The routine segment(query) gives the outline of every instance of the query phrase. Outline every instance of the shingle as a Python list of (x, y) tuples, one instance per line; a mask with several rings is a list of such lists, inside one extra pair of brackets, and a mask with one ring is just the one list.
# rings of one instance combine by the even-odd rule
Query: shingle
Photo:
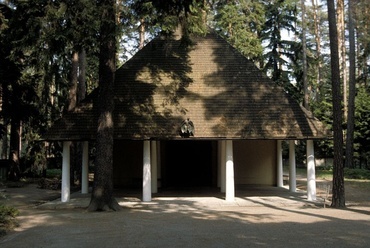
[[(195, 124), (195, 138), (204, 138), (277, 139), (294, 138), (298, 139), (331, 137), (331, 133), (312, 114), (297, 103), (280, 87), (275, 84), (250, 61), (234, 49), (223, 39), (211, 32), (203, 37), (193, 37), (191, 46), (184, 45), (181, 41), (159, 37), (153, 40), (117, 71), (115, 85), (115, 107), (114, 118), (116, 139), (137, 139), (150, 138), (165, 139), (180, 138), (179, 129), (182, 121), (188, 118)], [(61, 120), (57, 121), (44, 137), (45, 139), (56, 140), (76, 139), (81, 140), (95, 138), (97, 117), (91, 101), (78, 107), (74, 112), (66, 114)]]

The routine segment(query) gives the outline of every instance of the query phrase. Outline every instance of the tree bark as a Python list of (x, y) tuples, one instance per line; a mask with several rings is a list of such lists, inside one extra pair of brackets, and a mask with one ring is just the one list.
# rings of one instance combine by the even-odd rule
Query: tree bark
[(13, 117), (11, 121), (10, 145), (9, 158), (10, 165), (10, 169), (8, 175), (8, 179), (12, 181), (19, 181), (21, 174), (19, 158), (20, 160), (20, 153), (21, 125), (21, 121)]
[(337, 0), (337, 21), (338, 39), (340, 68), (343, 85), (343, 97), (344, 115), (344, 119), (346, 122), (347, 116), (347, 104), (348, 106), (347, 97), (347, 72), (346, 57), (345, 36), (345, 22), (344, 17), (345, 13), (344, 4), (344, 0)]
[(77, 92), (78, 72), (78, 53), (77, 51), (73, 51), (72, 56), (72, 61), (71, 76), (69, 87), (69, 98), (68, 111), (69, 111), (73, 110), (76, 106), (77, 102)]
[(301, 0), (302, 16), (302, 57), (303, 83), (304, 95), (304, 99), (303, 106), (307, 109), (309, 110), (309, 105), (310, 93), (307, 78), (307, 57), (306, 38), (306, 16), (305, 0)]
[(108, 209), (119, 210), (120, 206), (113, 196), (113, 132), (114, 128), (113, 117), (114, 102), (113, 97), (113, 90), (116, 65), (116, 43), (115, 0), (102, 0), (99, 7), (101, 11), (100, 44), (99, 69), (99, 90), (98, 105), (99, 113), (97, 134), (96, 141), (96, 153), (95, 168), (94, 185), (90, 203), (88, 209), (90, 211), (99, 211)]
[(354, 121), (355, 105), (356, 85), (355, 87), (356, 81), (356, 68), (355, 33), (355, 25), (353, 15), (355, 12), (355, 5), (354, 0), (349, 0), (348, 22), (349, 36), (349, 90), (348, 105), (347, 126), (346, 147), (345, 166), (348, 168), (354, 168), (353, 159), (353, 155), (354, 147), (353, 149), (354, 135)]
[(322, 63), (321, 62), (321, 36), (319, 27), (320, 25), (320, 14), (318, 14), (318, 12), (320, 13), (318, 7), (317, 0), (312, 0), (313, 12), (314, 24), (314, 28), (316, 51), (316, 58), (318, 62), (317, 68), (316, 81), (316, 87), (315, 85), (316, 91), (316, 101), (320, 101), (319, 97), (320, 97), (321, 76)]
[(334, 0), (328, 0), (327, 3), (328, 12), (329, 28), (330, 46), (331, 68), (331, 75), (333, 106), (333, 121), (334, 143), (333, 187), (332, 190), (332, 202), (331, 206), (337, 208), (344, 208), (345, 206), (344, 175), (343, 168), (343, 149), (342, 116), (342, 112), (341, 103), (342, 97), (340, 83), (340, 70), (339, 63), (338, 40), (337, 28), (336, 24), (335, 9)]
[(8, 122), (7, 118), (4, 117), (3, 126), (4, 135), (2, 137), (2, 146), (1, 155), (1, 159), (6, 159), (8, 156), (8, 147), (9, 149), (8, 142)]
[(78, 79), (77, 98), (77, 103), (79, 103), (84, 99), (85, 99), (87, 89), (86, 82), (86, 53), (85, 49), (81, 48), (83, 49), (79, 52), (78, 59), (78, 65), (79, 70)]
[(144, 47), (145, 41), (145, 21), (143, 17), (140, 22), (141, 22), (140, 26), (139, 35), (139, 49), (142, 49)]

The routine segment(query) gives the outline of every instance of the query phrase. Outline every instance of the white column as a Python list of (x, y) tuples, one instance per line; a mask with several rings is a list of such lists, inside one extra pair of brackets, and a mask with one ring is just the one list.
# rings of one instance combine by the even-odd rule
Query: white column
[(222, 193), (226, 192), (226, 142), (227, 141), (223, 140), (221, 142), (221, 156), (220, 154), (221, 159), (220, 163), (221, 163), (220, 173), (221, 181), (220, 190)]
[(235, 199), (235, 194), (234, 175), (234, 171), (233, 152), (233, 145), (232, 140), (227, 140), (226, 143), (226, 201), (234, 201)]
[(306, 148), (307, 168), (307, 200), (310, 201), (315, 201), (316, 199), (316, 186), (315, 169), (315, 165), (314, 148), (313, 141), (311, 140), (307, 140)]
[(277, 187), (283, 187), (283, 169), (282, 152), (282, 142), (281, 140), (277, 140)]
[(158, 182), (157, 169), (157, 141), (151, 141), (151, 192), (153, 193), (157, 193), (158, 191), (157, 180)]
[(61, 201), (64, 202), (69, 202), (70, 198), (70, 146), (71, 142), (69, 141), (64, 141), (63, 144), (63, 149), (62, 168), (62, 182), (61, 197)]
[(144, 140), (143, 143), (143, 199), (141, 199), (145, 202), (147, 202), (151, 201), (151, 170), (150, 151), (150, 141), (148, 140)]
[(85, 141), (81, 144), (83, 144), (82, 155), (82, 170), (81, 189), (81, 193), (83, 194), (87, 194), (88, 192), (88, 182), (89, 184), (88, 169), (89, 158), (88, 147), (88, 141)]
[(295, 142), (294, 140), (290, 140), (289, 143), (289, 188), (290, 192), (296, 192), (296, 169), (295, 150)]

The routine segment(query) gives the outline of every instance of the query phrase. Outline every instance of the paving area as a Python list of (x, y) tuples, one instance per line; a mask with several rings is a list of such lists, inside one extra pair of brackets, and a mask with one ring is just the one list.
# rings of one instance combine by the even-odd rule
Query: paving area
[(306, 201), (304, 192), (291, 193), (287, 189), (270, 187), (260, 188), (250, 188), (237, 191), (235, 202), (226, 202), (221, 194), (216, 191), (202, 190), (165, 191), (154, 195), (152, 202), (141, 202), (139, 192), (116, 192), (117, 199), (123, 208), (120, 212), (86, 212), (91, 196), (73, 192), (70, 203), (61, 203), (58, 191), (42, 190), (33, 185), (29, 185), (25, 188), (8, 188), (4, 194), (8, 196), (0, 201), (11, 203), (20, 209), (21, 213), (18, 218), (20, 225), (16, 230), (0, 239), (0, 247), (18, 247), (22, 246), (33, 247), (273, 247), (370, 247), (370, 205), (351, 202), (346, 209), (325, 208), (321, 196), (316, 203)]

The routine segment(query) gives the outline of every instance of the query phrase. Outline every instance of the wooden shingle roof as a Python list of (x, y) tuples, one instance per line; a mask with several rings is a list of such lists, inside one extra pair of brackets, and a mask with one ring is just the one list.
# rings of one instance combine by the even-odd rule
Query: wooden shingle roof
[[(179, 131), (182, 121), (188, 118), (194, 123), (195, 133), (193, 138), (214, 139), (222, 138), (245, 139), (313, 139), (330, 137), (331, 133), (308, 111), (303, 108), (282, 89), (273, 82), (251, 62), (215, 33), (211, 32), (203, 37), (193, 37), (191, 46), (184, 45), (181, 40), (158, 37), (153, 40), (120, 68), (116, 72), (115, 88), (114, 133), (116, 139), (145, 139), (149, 138), (166, 139), (180, 138)], [(66, 114), (62, 119), (57, 121), (43, 138), (50, 140), (74, 140), (95, 139), (97, 118), (92, 102), (87, 101), (78, 107), (71, 113)]]

